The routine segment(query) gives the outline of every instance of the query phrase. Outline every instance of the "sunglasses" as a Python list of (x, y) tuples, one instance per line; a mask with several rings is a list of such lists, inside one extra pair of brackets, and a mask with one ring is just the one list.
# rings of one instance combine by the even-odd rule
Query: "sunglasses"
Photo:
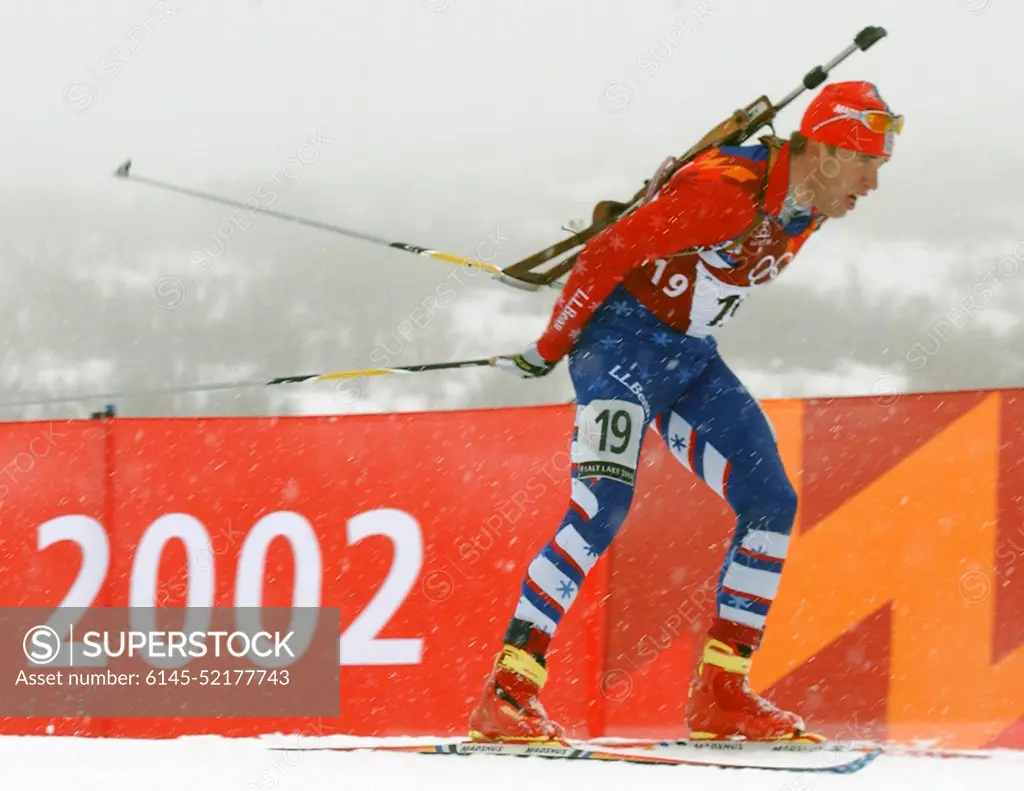
[(833, 121), (850, 119), (859, 121), (874, 133), (882, 134), (894, 132), (899, 135), (903, 129), (904, 119), (902, 115), (895, 116), (887, 112), (874, 110), (862, 111), (856, 111), (845, 107), (839, 114), (814, 126), (815, 131), (822, 126)]

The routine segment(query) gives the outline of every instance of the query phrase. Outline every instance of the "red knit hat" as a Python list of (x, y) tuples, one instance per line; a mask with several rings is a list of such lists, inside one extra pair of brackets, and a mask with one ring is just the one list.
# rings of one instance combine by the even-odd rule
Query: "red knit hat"
[(808, 107), (802, 119), (800, 131), (807, 138), (825, 144), (874, 156), (889, 157), (892, 151), (894, 136), (902, 131), (903, 116), (893, 114), (873, 83), (860, 81), (830, 83), (821, 90)]

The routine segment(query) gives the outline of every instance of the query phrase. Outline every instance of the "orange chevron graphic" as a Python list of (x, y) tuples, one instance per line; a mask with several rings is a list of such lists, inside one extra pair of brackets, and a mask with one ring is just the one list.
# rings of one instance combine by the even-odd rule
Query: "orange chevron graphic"
[(739, 166), (735, 166), (727, 169), (723, 172), (724, 176), (731, 178), (736, 181), (749, 181), (757, 178), (756, 174), (747, 168)]
[(717, 154), (710, 154), (700, 161), (698, 175), (698, 180), (708, 180), (723, 175), (739, 182), (756, 179), (757, 175), (751, 170), (740, 165), (732, 164), (732, 160)]
[[(996, 563), (999, 409), (999, 394), (992, 394), (842, 504), (808, 532), (794, 536), (779, 595), (771, 613), (765, 644), (752, 669), (751, 684), (762, 691), (808, 661), (885, 604), (892, 602), (891, 667), (887, 717), (890, 739), (934, 739), (951, 748), (977, 748), (1024, 716), (1024, 646), (991, 664), (995, 602), (991, 571)], [(772, 413), (784, 446), (784, 459), (799, 492), (801, 464), (799, 448), (802, 431), (788, 410), (782, 422)]]

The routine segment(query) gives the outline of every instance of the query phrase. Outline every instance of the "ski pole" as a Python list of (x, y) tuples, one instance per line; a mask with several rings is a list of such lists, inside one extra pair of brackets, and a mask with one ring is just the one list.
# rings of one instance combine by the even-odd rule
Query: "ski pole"
[(265, 208), (259, 207), (253, 199), (245, 202), (237, 201), (131, 173), (132, 160), (128, 159), (114, 171), (115, 178), (125, 179), (185, 195), (198, 198), (308, 226), (375, 244), (427, 257), (470, 269), (478, 269), (488, 272), (497, 277), (502, 274), (501, 268), (486, 262), (445, 252), (397, 241), (392, 241), (362, 232)]
[(127, 390), (56, 397), (52, 397), (0, 402), (0, 408), (5, 408), (46, 405), (82, 401), (104, 400), (129, 397), (178, 394), (294, 384), (351, 379), (376, 376), (409, 374), (423, 372), (495, 365), (497, 357), (491, 357), (449, 362), (382, 368), (343, 370), (256, 380), (235, 380), (204, 384), (176, 386), (143, 390)]

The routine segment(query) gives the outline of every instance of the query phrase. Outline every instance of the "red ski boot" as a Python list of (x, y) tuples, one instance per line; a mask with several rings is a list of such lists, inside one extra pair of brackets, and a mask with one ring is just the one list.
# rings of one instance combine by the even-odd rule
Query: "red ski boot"
[(739, 641), (719, 638), (734, 631), (729, 624), (718, 622), (706, 642), (691, 685), (687, 711), (687, 722), (691, 740), (722, 740), (824, 742), (824, 736), (805, 733), (803, 719), (797, 714), (780, 709), (751, 690), (748, 681), (752, 650)]
[(547, 678), (547, 670), (530, 653), (512, 645), (504, 645), (487, 680), (482, 697), (469, 718), (470, 738), (475, 741), (524, 742), (543, 742), (564, 740), (564, 731), (560, 725), (549, 719), (538, 698), (539, 693)]

